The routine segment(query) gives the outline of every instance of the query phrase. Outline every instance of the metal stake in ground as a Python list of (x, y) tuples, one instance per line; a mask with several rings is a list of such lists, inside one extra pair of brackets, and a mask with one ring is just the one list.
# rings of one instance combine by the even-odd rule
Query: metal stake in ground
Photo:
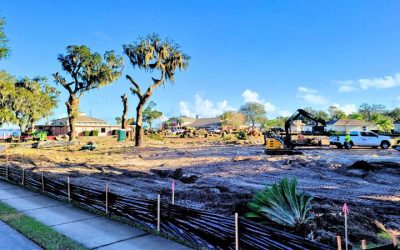
[(106, 206), (106, 213), (108, 216), (108, 193), (109, 191), (108, 182), (106, 182), (105, 191), (105, 196), (106, 202), (105, 200)]
[(343, 214), (344, 212), (345, 220), (345, 246), (346, 250), (348, 250), (348, 231), (347, 220), (347, 216), (349, 213), (349, 208), (347, 204), (348, 203), (344, 203), (344, 204), (342, 208)]
[(6, 179), (8, 182), (9, 178), (9, 163), (8, 154), (6, 157)]
[(67, 179), (67, 183), (68, 197), (69, 202), (71, 202), (71, 195), (70, 182), (70, 178), (68, 175)]
[(175, 199), (175, 180), (173, 180), (172, 183), (172, 203), (174, 206), (175, 201), (174, 203)]
[(23, 186), (24, 186), (25, 174), (25, 170), (23, 167), (22, 171), (21, 184)]
[(235, 213), (235, 250), (239, 250), (239, 220), (238, 213)]
[(42, 171), (41, 176), (41, 180), (42, 188), (42, 192), (46, 191), (45, 190), (44, 175)]
[(157, 207), (157, 231), (160, 232), (160, 194), (158, 194)]

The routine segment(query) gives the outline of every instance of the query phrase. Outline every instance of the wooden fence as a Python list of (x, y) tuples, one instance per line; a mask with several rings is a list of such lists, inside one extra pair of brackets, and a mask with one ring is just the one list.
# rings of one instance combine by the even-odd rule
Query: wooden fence
[(165, 203), (160, 203), (159, 199), (155, 200), (117, 195), (107, 188), (101, 191), (71, 184), (69, 177), (64, 180), (50, 178), (45, 175), (16, 167), (0, 166), (0, 178), (14, 184), (21, 185), (28, 189), (46, 194), (62, 200), (73, 202), (85, 207), (90, 208), (105, 214), (116, 216), (152, 231), (158, 230), (161, 234), (189, 244), (198, 248), (205, 249), (301, 249), (332, 249), (331, 247), (304, 239), (300, 237), (245, 219), (226, 216)]

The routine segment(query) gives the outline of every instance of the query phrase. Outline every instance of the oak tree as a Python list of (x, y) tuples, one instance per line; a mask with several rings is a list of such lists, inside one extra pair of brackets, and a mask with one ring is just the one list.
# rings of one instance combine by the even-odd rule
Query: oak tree
[(262, 122), (266, 115), (265, 107), (263, 104), (254, 102), (249, 102), (240, 107), (240, 112), (244, 114), (248, 123), (251, 124), (251, 125), (253, 129), (255, 128), (255, 124)]
[(131, 91), (138, 97), (139, 101), (136, 110), (135, 146), (142, 146), (143, 129), (142, 127), (143, 119), (143, 110), (144, 106), (151, 96), (156, 88), (168, 82), (174, 83), (175, 70), (183, 70), (187, 69), (189, 63), (190, 57), (181, 51), (178, 45), (177, 45), (171, 41), (161, 39), (158, 35), (154, 34), (143, 38), (139, 38), (137, 42), (123, 45), (123, 50), (133, 67), (147, 71), (151, 73), (155, 71), (159, 73), (159, 77), (152, 77), (151, 82), (145, 90), (143, 91), (139, 84), (129, 75), (125, 76), (132, 84)]
[(154, 121), (162, 117), (163, 113), (155, 109), (156, 103), (155, 103), (152, 101), (150, 101), (150, 102), (147, 106), (143, 112), (143, 121), (148, 123), (149, 125), (149, 129), (152, 130), (152, 125)]
[(15, 117), (13, 111), (12, 106), (15, 96), (15, 84), (16, 80), (15, 78), (4, 71), (0, 71), (0, 127), (5, 123), (10, 123), (15, 121)]
[(57, 107), (58, 103), (58, 97), (60, 93), (57, 89), (47, 84), (47, 78), (43, 77), (36, 77), (31, 79), (26, 77), (16, 82), (15, 87), (15, 91), (16, 95), (13, 102), (13, 109), (15, 117), (22, 132), (26, 132), (24, 131), (29, 124), (33, 133), (34, 127), (34, 123), (41, 119), (48, 117), (53, 114), (53, 109)]
[(66, 54), (60, 54), (58, 58), (64, 71), (71, 77), (69, 81), (58, 73), (53, 74), (56, 83), (60, 84), (68, 91), (69, 97), (66, 103), (69, 121), (69, 140), (73, 140), (75, 137), (75, 120), (78, 115), (79, 101), (83, 94), (93, 89), (97, 89), (112, 83), (119, 78), (122, 72), (123, 64), (123, 58), (117, 55), (112, 51), (105, 52), (103, 56), (98, 53), (92, 53), (88, 47), (84, 45), (69, 45), (66, 50)]

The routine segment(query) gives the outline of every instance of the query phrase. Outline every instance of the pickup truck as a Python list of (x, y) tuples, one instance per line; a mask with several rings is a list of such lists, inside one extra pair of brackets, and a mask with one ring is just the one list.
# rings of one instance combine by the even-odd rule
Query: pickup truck
[[(351, 138), (350, 144), (351, 146), (368, 147), (372, 147), (376, 148), (380, 146), (383, 149), (388, 149), (391, 145), (391, 138), (388, 136), (382, 136), (377, 134), (373, 132), (362, 131), (362, 132), (357, 131), (353, 131), (349, 133)], [(339, 148), (343, 148), (344, 147), (345, 135), (335, 135), (330, 137), (330, 145), (335, 145)]]

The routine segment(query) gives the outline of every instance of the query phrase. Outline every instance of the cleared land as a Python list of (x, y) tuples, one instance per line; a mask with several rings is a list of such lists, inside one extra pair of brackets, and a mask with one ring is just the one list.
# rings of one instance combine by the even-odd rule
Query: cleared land
[[(134, 196), (153, 198), (160, 192), (165, 200), (170, 200), (171, 181), (176, 178), (176, 204), (228, 214), (236, 211), (243, 214), (247, 211), (247, 203), (255, 192), (285, 176), (298, 178), (300, 190), (314, 195), (313, 208), (315, 223), (309, 230), (313, 229), (316, 237), (319, 241), (333, 245), (337, 234), (343, 234), (344, 219), (340, 214), (343, 202), (350, 203), (350, 239), (355, 243), (364, 238), (373, 243), (383, 243), (388, 241), (376, 235), (382, 231), (375, 224), (375, 219), (395, 231), (400, 232), (400, 153), (394, 150), (366, 149), (340, 150), (335, 148), (303, 149), (304, 155), (290, 156), (266, 156), (260, 139), (254, 139), (250, 142), (239, 143), (234, 140), (222, 140), (218, 137), (190, 139), (173, 138), (160, 141), (148, 140), (145, 147), (135, 148), (132, 142), (117, 143), (115, 138), (80, 138), (81, 145), (43, 149), (32, 149), (22, 145), (8, 150), (9, 164), (29, 168), (35, 171), (44, 171), (62, 179), (68, 175), (73, 177), (73, 183), (103, 189), (107, 180), (114, 191)], [(89, 140), (96, 141), (97, 149), (93, 151), (77, 150)], [(0, 162), (5, 163), (5, 158), (1, 158)]]

